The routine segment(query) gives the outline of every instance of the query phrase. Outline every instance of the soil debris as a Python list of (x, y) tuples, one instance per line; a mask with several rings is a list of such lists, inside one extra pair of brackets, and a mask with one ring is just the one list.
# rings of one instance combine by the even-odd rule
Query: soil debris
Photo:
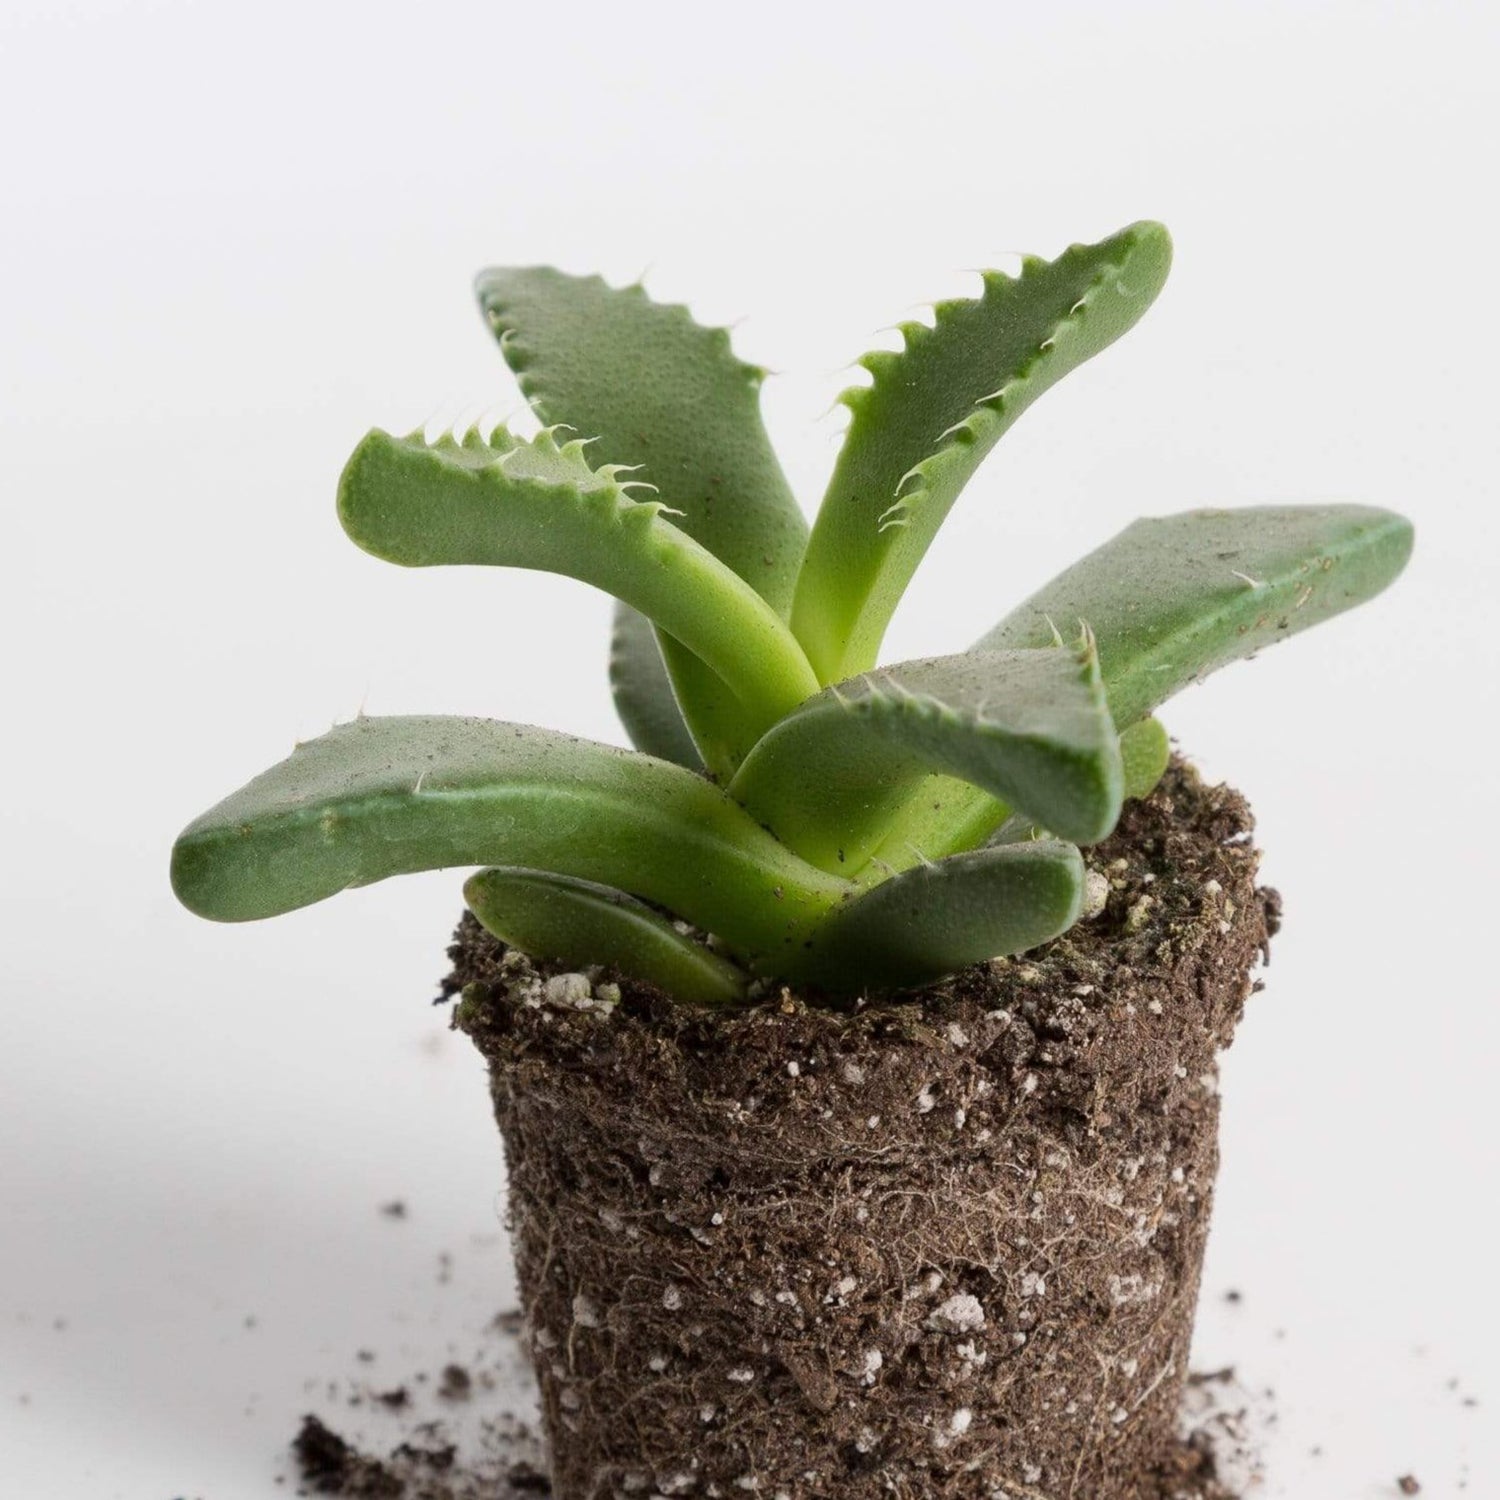
[(485, 1425), (477, 1454), (461, 1458), (458, 1442), (449, 1440), (441, 1422), (421, 1421), (382, 1459), (336, 1432), (316, 1415), (308, 1414), (291, 1445), (301, 1482), (296, 1494), (304, 1496), (327, 1495), (353, 1500), (533, 1500), (551, 1494), (551, 1486), (529, 1425), (505, 1413)]
[[(343, 1497), (347, 1500), (540, 1500), (554, 1494), (533, 1422), (534, 1392), (514, 1376), (522, 1367), (520, 1314), (501, 1313), (486, 1329), (486, 1343), (475, 1361), (484, 1367), (470, 1385), (482, 1391), (496, 1390), (500, 1398), (467, 1448), (441, 1418), (423, 1419), (408, 1388), (426, 1383), (412, 1376), (394, 1392), (374, 1395), (376, 1402), (407, 1419), (397, 1441), (377, 1446), (367, 1436), (355, 1441), (315, 1415), (307, 1415), (291, 1445), (301, 1482), (298, 1495)], [(1181, 1419), (1182, 1443), (1156, 1467), (1144, 1500), (1234, 1500), (1254, 1490), (1260, 1472), (1251, 1441), (1258, 1420), (1254, 1399), (1238, 1382), (1232, 1369), (1190, 1376)], [(965, 1437), (973, 1421), (973, 1408), (957, 1405), (948, 1417), (945, 1434), (951, 1441)], [(363, 1384), (355, 1374), (349, 1383), (357, 1401)], [(397, 1393), (404, 1398), (397, 1404), (385, 1398)], [(1420, 1494), (1419, 1486), (1401, 1493)]]

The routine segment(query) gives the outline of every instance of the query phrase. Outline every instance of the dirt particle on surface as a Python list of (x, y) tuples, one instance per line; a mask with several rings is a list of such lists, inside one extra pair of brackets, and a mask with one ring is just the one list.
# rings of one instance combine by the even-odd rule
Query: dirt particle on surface
[[(295, 1493), (306, 1496), (327, 1495), (353, 1500), (533, 1500), (552, 1493), (543, 1457), (530, 1423), (506, 1408), (487, 1415), (465, 1450), (442, 1420), (414, 1415), (404, 1422), (400, 1440), (376, 1445), (367, 1436), (357, 1441), (338, 1432), (316, 1415), (306, 1415), (291, 1447), (300, 1484)], [(514, 1334), (500, 1334), (499, 1357), (508, 1361), (515, 1355)], [(405, 1416), (409, 1402), (400, 1409)]]
[(399, 1497), (402, 1493), (401, 1483), (382, 1463), (359, 1453), (343, 1438), (324, 1424), (319, 1417), (306, 1415), (292, 1446), (303, 1479), (308, 1487), (303, 1493), (356, 1497)]
[(1409, 1474), (1400, 1477), (1397, 1481), (1397, 1488), (1402, 1496), (1414, 1496), (1420, 1494), (1422, 1490), (1421, 1483), (1413, 1476)]

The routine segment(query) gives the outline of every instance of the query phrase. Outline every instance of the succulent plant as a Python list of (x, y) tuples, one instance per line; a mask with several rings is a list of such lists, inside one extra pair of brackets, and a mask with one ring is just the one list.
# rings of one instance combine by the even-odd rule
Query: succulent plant
[(898, 601), (964, 484), (1011, 423), (1049, 386), (1132, 327), (1162, 288), (1172, 253), (1165, 229), (1145, 222), (1050, 261), (1028, 258), (1016, 277), (985, 272), (978, 297), (937, 303), (931, 321), (903, 324), (904, 348), (860, 359), (869, 380), (841, 397), (852, 419), (810, 534), (761, 425), (758, 369), (735, 357), (726, 330), (697, 326), (684, 308), (547, 268), (492, 270), (477, 278), (479, 304), (544, 429), (533, 438), (476, 429), (435, 439), (370, 432), (340, 479), (339, 517), (363, 549), (401, 565), (480, 564), (548, 570), (594, 584), (618, 600), (609, 673), (633, 752), (509, 722), (443, 717), (357, 718), (308, 743), (187, 827), (173, 849), (173, 885), (190, 909), (226, 921), (268, 917), (394, 874), (445, 866), (486, 866), (465, 885), (467, 903), (490, 931), (535, 956), (609, 965), (691, 1002), (735, 1001), (760, 978), (833, 993), (921, 985), (978, 960), (1025, 950), (1064, 932), (1080, 915), (1086, 876), (1079, 848), (1111, 833), (1125, 797), (1147, 794), (1167, 764), (1167, 740), (1152, 711), (1186, 684), (1375, 595), (1403, 568), (1412, 528), (1394, 513), (1350, 505), (1203, 510), (1135, 522), (1016, 607), (967, 652), (877, 667), (881, 639)]

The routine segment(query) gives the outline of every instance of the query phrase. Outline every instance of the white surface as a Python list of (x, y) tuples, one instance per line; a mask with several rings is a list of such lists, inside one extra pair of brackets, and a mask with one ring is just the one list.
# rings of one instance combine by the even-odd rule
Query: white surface
[[(459, 891), (451, 873), (391, 883), (264, 926), (213, 928), (175, 909), (165, 883), (167, 846), (181, 823), (304, 737), (357, 710), (483, 712), (615, 738), (603, 677), (605, 602), (537, 575), (398, 573), (355, 552), (333, 521), (332, 481), (362, 430), (516, 401), (467, 290), (482, 263), (546, 260), (648, 284), (713, 319), (741, 318), (740, 350), (787, 373), (766, 387), (768, 421), (809, 504), (833, 459), (841, 368), (912, 304), (970, 285), (960, 269), (1160, 216), (1178, 239), (1174, 279), (1142, 327), (1028, 414), (956, 510), (889, 641), (892, 656), (960, 647), (1025, 590), (1138, 514), (1212, 502), (1348, 497), (1407, 509), (1419, 523), (1417, 561), (1392, 595), (1172, 704), (1166, 720), (1207, 766), (1250, 793), (1289, 914), (1269, 981), (1227, 1066), (1227, 1151), (1200, 1354), (1277, 1389), (1278, 1424), (1264, 1434), (1267, 1496), (1377, 1500), (1412, 1470), (1432, 1497), (1499, 1494), (1500, 1322), (1492, 1238), (1497, 1170), (1494, 785), (1497, 423), (1493, 160), (1500, 11), (1457, 3), (628, 7), (9, 1), (0, 12), (0, 483), (5, 519), (0, 1061), (0, 1492), (31, 1497), (265, 1497), (309, 1377), (344, 1374), (361, 1344), (409, 1367), (465, 1340), (505, 1295), (499, 1252), (466, 1254), (456, 1288), (434, 1287), (435, 1257), (494, 1230), (498, 1161), (478, 1067), (425, 1007)], [(413, 1217), (392, 1225), (375, 1205), (400, 1194)]]

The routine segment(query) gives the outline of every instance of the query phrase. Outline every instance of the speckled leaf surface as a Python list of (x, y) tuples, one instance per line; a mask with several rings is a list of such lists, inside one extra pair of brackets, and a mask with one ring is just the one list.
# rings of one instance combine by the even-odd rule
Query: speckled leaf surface
[(498, 938), (530, 956), (588, 967), (600, 964), (632, 979), (649, 983), (682, 1002), (715, 1005), (743, 1000), (749, 980), (743, 971), (696, 940), (679, 932), (673, 923), (645, 904), (610, 888), (541, 871), (497, 868), (476, 873), (465, 885), (465, 899), (479, 921)]
[(692, 649), (734, 690), (741, 705), (765, 727), (817, 689), (810, 667), (790, 631), (767, 603), (716, 557), (671, 523), (659, 498), (632, 494), (632, 482), (613, 466), (592, 467), (581, 440), (559, 443), (550, 431), (526, 443), (474, 433), (429, 443), (419, 434), (399, 438), (375, 430), (354, 450), (339, 484), (339, 515), (351, 539), (376, 556), (405, 565), (484, 564), (547, 570), (589, 582), (635, 607)]
[(1056, 937), (1075, 922), (1083, 905), (1085, 871), (1080, 853), (1068, 843), (1038, 841), (976, 850), (906, 870), (843, 906), (817, 931), (811, 943), (795, 960), (794, 977), (837, 990), (911, 988), (924, 985), (976, 962), (1024, 951)]
[(860, 360), (872, 383), (844, 393), (852, 421), (815, 524), (797, 587), (793, 623), (823, 681), (835, 681), (871, 667), (900, 597), (965, 483), (1012, 423), (1042, 392), (1130, 329), (1158, 294), (1171, 264), (1171, 241), (1161, 225), (1140, 222), (1096, 245), (1076, 245), (1052, 262), (1028, 256), (1018, 278), (986, 271), (980, 298), (938, 303), (933, 324), (905, 322), (903, 351), (873, 353)]
[(1149, 796), (1165, 772), (1170, 761), (1171, 747), (1165, 727), (1156, 718), (1148, 717), (1131, 726), (1122, 733), (1119, 740), (1124, 774), (1126, 798), (1139, 799)]
[(1088, 843), (1108, 835), (1119, 813), (1123, 785), (1119, 748), (1090, 644), (1077, 649), (1055, 646), (1034, 650), (971, 653), (908, 662), (871, 672), (825, 691), (779, 722), (751, 752), (729, 791), (803, 856), (831, 871), (848, 875), (858, 872), (904, 802), (935, 772), (955, 777), (995, 794), (1067, 838)]
[[(613, 289), (600, 276), (576, 277), (545, 267), (488, 269), (475, 282), (480, 305), (524, 394), (544, 423), (564, 423), (596, 441), (596, 461), (633, 466), (677, 515), (673, 521), (746, 581), (784, 618), (788, 611), (808, 529), (765, 433), (758, 396), (765, 372), (735, 357), (727, 330), (697, 325), (685, 307), (654, 302), (639, 285)], [(747, 744), (733, 707), (677, 642), (664, 641), (664, 649), (687, 719), (714, 769), (727, 770)]]
[(643, 752), (694, 770), (703, 770), (703, 760), (683, 719), (652, 622), (628, 605), (617, 602), (614, 611), (609, 661), (609, 681), (617, 713), (634, 747)]
[(1116, 724), (1129, 727), (1183, 688), (1234, 660), (1242, 659), (1370, 599), (1388, 586), (1406, 565), (1412, 546), (1412, 525), (1402, 517), (1380, 509), (1349, 505), (1208, 509), (1139, 520), (1031, 596), (982, 639), (978, 648), (990, 650), (1044, 643), (1055, 625), (1063, 630), (1085, 621), (1097, 640), (1103, 678)]
[(177, 896), (194, 912), (228, 922), (268, 917), (401, 873), (445, 867), (502, 865), (544, 869), (628, 891), (665, 906), (763, 961), (790, 944), (844, 895), (848, 887), (798, 859), (709, 781), (663, 761), (541, 729), (491, 720), (418, 716), (358, 719), (298, 747), (293, 754), (190, 824), (174, 846), (172, 873)]
[[(1054, 627), (1087, 623), (1097, 642), (1103, 681), (1115, 722), (1130, 727), (1179, 690), (1219, 669), (1366, 601), (1391, 584), (1410, 558), (1413, 527), (1400, 515), (1369, 507), (1337, 505), (1204, 510), (1139, 520), (1038, 591), (983, 638), (975, 649), (990, 650), (1039, 644), (1052, 637)], [(932, 856), (971, 844), (997, 826), (1004, 812), (981, 794), (961, 788), (930, 814), (915, 808), (889, 849), (893, 863), (910, 843)]]

